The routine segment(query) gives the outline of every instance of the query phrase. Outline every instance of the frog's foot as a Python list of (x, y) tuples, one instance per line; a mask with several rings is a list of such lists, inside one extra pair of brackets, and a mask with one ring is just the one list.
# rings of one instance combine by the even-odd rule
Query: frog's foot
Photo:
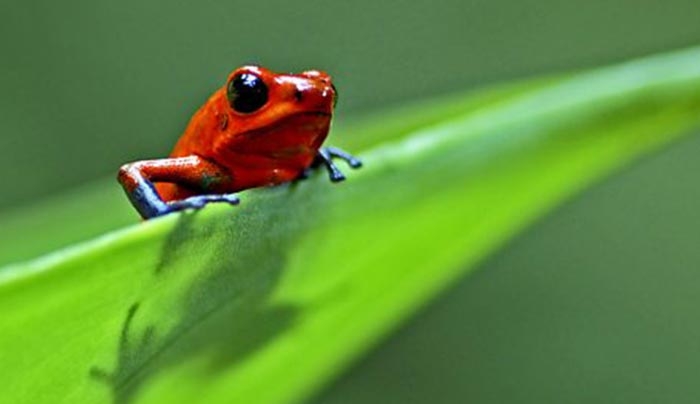
[(316, 158), (317, 164), (323, 164), (328, 171), (330, 180), (333, 182), (339, 182), (345, 180), (345, 177), (332, 160), (334, 158), (339, 158), (345, 161), (351, 168), (356, 169), (362, 167), (362, 162), (358, 159), (350, 154), (338, 148), (332, 147), (324, 147), (319, 150)]
[(209, 195), (202, 195), (194, 196), (178, 201), (168, 202), (163, 212), (159, 212), (159, 216), (171, 213), (188, 209), (192, 209), (199, 210), (211, 203), (227, 203), (231, 205), (237, 205), (241, 202), (236, 194), (213, 194)]

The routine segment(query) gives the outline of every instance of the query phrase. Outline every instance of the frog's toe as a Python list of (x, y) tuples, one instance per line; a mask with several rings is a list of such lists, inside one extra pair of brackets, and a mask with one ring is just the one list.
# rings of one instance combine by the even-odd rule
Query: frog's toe
[(329, 172), (329, 176), (330, 180), (334, 183), (341, 182), (346, 180), (346, 178), (344, 174), (338, 170), (334, 170)]
[(346, 161), (351, 168), (356, 169), (361, 168), (363, 164), (362, 161), (354, 157)]
[(221, 202), (225, 202), (231, 205), (238, 205), (240, 202), (240, 198), (235, 194), (227, 194), (220, 196), (222, 197), (220, 201)]

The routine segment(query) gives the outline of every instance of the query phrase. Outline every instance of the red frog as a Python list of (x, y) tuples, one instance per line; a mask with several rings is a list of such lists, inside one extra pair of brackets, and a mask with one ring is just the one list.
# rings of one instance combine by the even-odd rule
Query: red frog
[(336, 157), (345, 160), (353, 169), (361, 166), (360, 160), (337, 148), (321, 147), (329, 131), (332, 115), (337, 99), (337, 92), (328, 74), (317, 70), (306, 71), (300, 74), (278, 74), (258, 66), (244, 66), (231, 73), (226, 84), (214, 93), (204, 105), (195, 113), (169, 158), (135, 162), (121, 167), (118, 178), (132, 203), (143, 218), (147, 219), (186, 209), (199, 209), (212, 202), (223, 202), (235, 205), (240, 201), (234, 193), (245, 189), (278, 184), (302, 178), (310, 167), (322, 165), (328, 170), (331, 182), (344, 181), (344, 176), (331, 160)]

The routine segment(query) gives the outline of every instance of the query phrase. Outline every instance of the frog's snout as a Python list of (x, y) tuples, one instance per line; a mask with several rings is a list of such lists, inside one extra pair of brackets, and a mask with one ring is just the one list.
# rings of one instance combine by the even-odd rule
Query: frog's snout
[(308, 108), (331, 113), (337, 102), (337, 91), (332, 82), (330, 75), (322, 71), (315, 70), (301, 72), (300, 76), (306, 79), (303, 83), (298, 83), (295, 93), (295, 97), (297, 102), (305, 104)]

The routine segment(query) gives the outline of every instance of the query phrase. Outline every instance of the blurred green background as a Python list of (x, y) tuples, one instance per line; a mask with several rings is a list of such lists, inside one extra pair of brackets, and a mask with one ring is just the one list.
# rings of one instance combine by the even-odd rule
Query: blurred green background
[[(4, 0), (0, 6), (0, 138), (2, 185), (0, 209), (6, 210), (111, 175), (122, 162), (166, 155), (191, 115), (236, 65), (253, 62), (278, 70), (323, 69), (331, 72), (340, 91), (339, 121), (405, 102), (539, 74), (579, 69), (700, 43), (700, 6), (696, 0), (554, 1), (453, 1), (255, 2), (207, 0), (196, 2), (148, 1), (68, 1), (64, 2)], [(319, 403), (523, 402), (700, 402), (700, 386), (695, 379), (700, 367), (699, 251), (700, 135), (695, 135), (658, 155), (646, 159), (555, 212), (486, 263), (478, 274), (463, 281), (317, 399)]]

